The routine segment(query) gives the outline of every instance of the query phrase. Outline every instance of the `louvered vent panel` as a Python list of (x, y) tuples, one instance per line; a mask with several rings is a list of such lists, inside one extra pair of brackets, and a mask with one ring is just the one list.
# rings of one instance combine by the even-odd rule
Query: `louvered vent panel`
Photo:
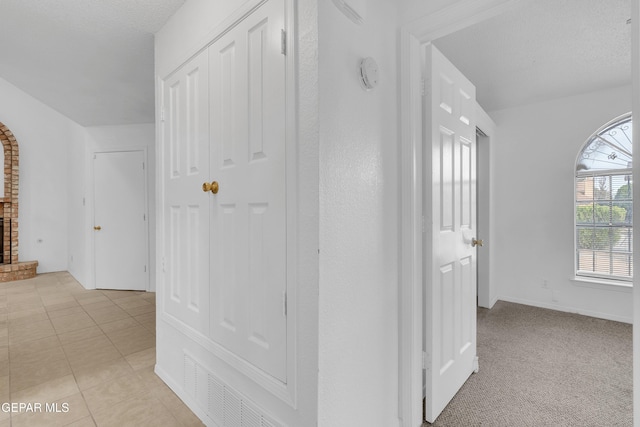
[(242, 405), (241, 399), (233, 393), (225, 386), (224, 401), (224, 416), (223, 427), (242, 427), (241, 409)]
[(219, 426), (223, 424), (224, 391), (224, 386), (211, 375), (209, 375), (209, 392), (208, 413)]
[(282, 424), (276, 422), (265, 414), (260, 408), (240, 393), (225, 384), (186, 353), (184, 357), (185, 375), (185, 391), (194, 398), (197, 403), (215, 423), (222, 427), (283, 427)]
[(242, 404), (242, 411), (241, 415), (242, 423), (242, 427), (261, 427), (261, 418), (259, 414), (250, 407), (247, 403), (243, 401)]

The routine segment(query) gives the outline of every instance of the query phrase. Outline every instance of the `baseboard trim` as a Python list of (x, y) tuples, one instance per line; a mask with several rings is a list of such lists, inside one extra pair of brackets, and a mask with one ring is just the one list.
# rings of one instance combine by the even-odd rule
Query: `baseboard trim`
[(489, 309), (493, 308), (493, 307), (498, 300), (498, 298), (497, 297), (491, 298), (490, 298), (488, 307), (481, 304), (478, 304), (478, 307)]
[(500, 298), (496, 297), (491, 300), (491, 304), (489, 308), (493, 308), (493, 307), (497, 302), (499, 299)]
[(589, 310), (585, 310), (573, 307), (569, 307), (558, 304), (541, 303), (541, 302), (530, 300), (515, 297), (501, 296), (496, 299), (498, 300), (542, 308), (582, 315), (625, 323), (633, 324), (633, 319), (628, 317), (612, 315), (610, 314)]

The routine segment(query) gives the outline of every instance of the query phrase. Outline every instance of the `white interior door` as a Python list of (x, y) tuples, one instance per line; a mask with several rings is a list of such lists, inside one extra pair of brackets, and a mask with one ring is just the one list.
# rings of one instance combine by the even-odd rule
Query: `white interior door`
[(146, 290), (148, 285), (148, 259), (147, 230), (145, 159), (144, 151), (134, 151), (104, 152), (94, 154), (94, 247), (95, 287), (101, 289)]
[(206, 49), (178, 70), (163, 83), (163, 162), (164, 210), (165, 226), (163, 262), (165, 274), (162, 303), (166, 312), (204, 335), (209, 335), (209, 231), (210, 197), (202, 190), (202, 184), (208, 181), (209, 177), (208, 54)]
[(476, 127), (474, 117), (475, 88), (432, 44), (425, 47), (425, 150), (425, 208), (425, 312), (425, 357), (426, 421), (433, 422), (476, 368), (476, 282), (477, 278), (476, 249), (472, 244), (476, 230)]
[(281, 381), (286, 381), (286, 249), (286, 198), (285, 149), (286, 145), (285, 56), (282, 51), (281, 31), (284, 27), (284, 1), (270, 0), (209, 47), (211, 94), (210, 98), (211, 120), (211, 179), (219, 183), (219, 191), (211, 197), (211, 301), (212, 309), (211, 330), (212, 338), (237, 355)]

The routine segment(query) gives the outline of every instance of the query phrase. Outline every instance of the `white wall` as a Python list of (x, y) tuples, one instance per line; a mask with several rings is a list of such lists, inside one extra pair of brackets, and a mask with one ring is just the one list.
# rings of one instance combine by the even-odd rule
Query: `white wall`
[(466, 0), (432, 0), (428, 1), (420, 0), (399, 0), (400, 17), (401, 23), (408, 23), (419, 17), (422, 17), (445, 8), (454, 4), (459, 3)]
[(20, 159), (19, 190), (19, 257), (20, 261), (39, 260), (38, 273), (67, 270), (67, 232), (68, 228), (67, 177), (70, 161), (67, 156), (69, 146), (83, 142), (84, 132), (82, 127), (4, 80), (0, 78), (0, 119), (14, 134), (18, 142)]
[[(319, 426), (392, 426), (398, 424), (398, 313), (397, 309), (398, 279), (397, 253), (399, 190), (398, 185), (397, 72), (397, 5), (392, 0), (366, 1), (365, 22), (360, 27), (352, 23), (329, 1), (319, 1), (320, 131), (320, 283)], [(359, 84), (358, 67), (360, 59), (372, 56), (379, 64), (380, 85), (367, 93)]]
[[(498, 126), (498, 144), (492, 147), (494, 158), (493, 190), (496, 237), (492, 245), (496, 280), (500, 299), (628, 322), (632, 322), (632, 303), (629, 289), (619, 290), (578, 286), (571, 279), (574, 274), (574, 178), (576, 157), (588, 137), (601, 126), (615, 117), (631, 110), (631, 88), (627, 86), (489, 113)], [(542, 279), (548, 280), (549, 289), (542, 289)]]
[(85, 139), (71, 143), (68, 154), (69, 164), (69, 271), (81, 283), (86, 287), (94, 288), (92, 249), (93, 228), (93, 176), (91, 168), (92, 162), (92, 155), (95, 151), (129, 148), (143, 148), (147, 150), (147, 184), (149, 213), (150, 279), (150, 290), (155, 292), (155, 124), (146, 124), (110, 126), (85, 127)]
[[(154, 181), (153, 177), (154, 124), (84, 128), (4, 80), (0, 78), (0, 119), (14, 134), (18, 142), (20, 158), (19, 197), (19, 260), (24, 261), (35, 260), (39, 262), (38, 273), (69, 270), (80, 283), (86, 286), (91, 284), (91, 262), (89, 250), (87, 227), (92, 226), (84, 200), (89, 196), (90, 182), (87, 153), (99, 148), (137, 145), (149, 147), (150, 180), (150, 221), (153, 228)], [(154, 248), (154, 235), (151, 241)]]
[(68, 208), (67, 222), (68, 226), (68, 270), (76, 280), (86, 287), (91, 288), (91, 255), (87, 244), (88, 232), (87, 227), (91, 227), (92, 223), (87, 221), (86, 191), (90, 184), (88, 180), (88, 164), (86, 144), (87, 137), (86, 129), (83, 138), (70, 141), (67, 148), (68, 170), (67, 174)]
[[(398, 424), (397, 254), (398, 224), (397, 115), (396, 82), (397, 5), (391, 0), (366, 1), (366, 23), (359, 27), (351, 23), (328, 1), (297, 1), (298, 84), (300, 217), (299, 236), (303, 257), (299, 259), (298, 305), (300, 315), (299, 346), (300, 373), (303, 378), (299, 411), (311, 426), (315, 424), (315, 405), (318, 404), (317, 425), (322, 426), (378, 425), (391, 426)], [(238, 5), (237, 1), (209, 3), (193, 0), (187, 2), (156, 36), (157, 77), (164, 77), (198, 50), (199, 44)], [(380, 68), (380, 86), (367, 93), (360, 87), (357, 76), (359, 59), (374, 56)], [(317, 289), (318, 238), (320, 249), (320, 283)], [(320, 326), (314, 319), (319, 291)], [(318, 377), (317, 400), (309, 401), (317, 392), (312, 388)], [(321, 148), (318, 161), (318, 128)], [(319, 344), (313, 342), (319, 328)]]

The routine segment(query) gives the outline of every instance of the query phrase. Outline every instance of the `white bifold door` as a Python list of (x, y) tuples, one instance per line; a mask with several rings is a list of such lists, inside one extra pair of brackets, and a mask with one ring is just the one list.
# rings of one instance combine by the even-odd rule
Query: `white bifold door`
[(212, 303), (211, 334), (216, 341), (281, 380), (285, 380), (286, 318), (286, 223), (285, 148), (286, 134), (285, 111), (285, 57), (281, 51), (281, 30), (284, 26), (282, 1), (273, 0), (226, 34), (209, 48), (211, 133), (210, 138), (210, 178), (219, 184), (218, 194), (211, 195), (211, 277)]
[(209, 336), (209, 301), (210, 293), (208, 285), (209, 277), (209, 223), (210, 199), (201, 189), (202, 183), (209, 178), (208, 66), (206, 50), (181, 68), (164, 82), (163, 128), (164, 148), (163, 182), (164, 186), (164, 262), (165, 276), (162, 302), (164, 311), (204, 335)]
[(166, 261), (164, 310), (178, 320), (196, 329), (243, 363), (249, 363), (282, 382), (286, 382), (286, 329), (287, 255), (285, 150), (286, 144), (285, 85), (285, 56), (282, 51), (281, 33), (284, 26), (284, 4), (282, 0), (269, 0), (218, 39), (164, 82), (165, 192), (165, 252)]
[(424, 277), (425, 313), (424, 337), (425, 359), (426, 421), (433, 422), (477, 367), (476, 348), (476, 207), (476, 162), (475, 87), (431, 44), (425, 47), (425, 129), (424, 148), (425, 164), (424, 199), (425, 235), (424, 248), (426, 268)]

